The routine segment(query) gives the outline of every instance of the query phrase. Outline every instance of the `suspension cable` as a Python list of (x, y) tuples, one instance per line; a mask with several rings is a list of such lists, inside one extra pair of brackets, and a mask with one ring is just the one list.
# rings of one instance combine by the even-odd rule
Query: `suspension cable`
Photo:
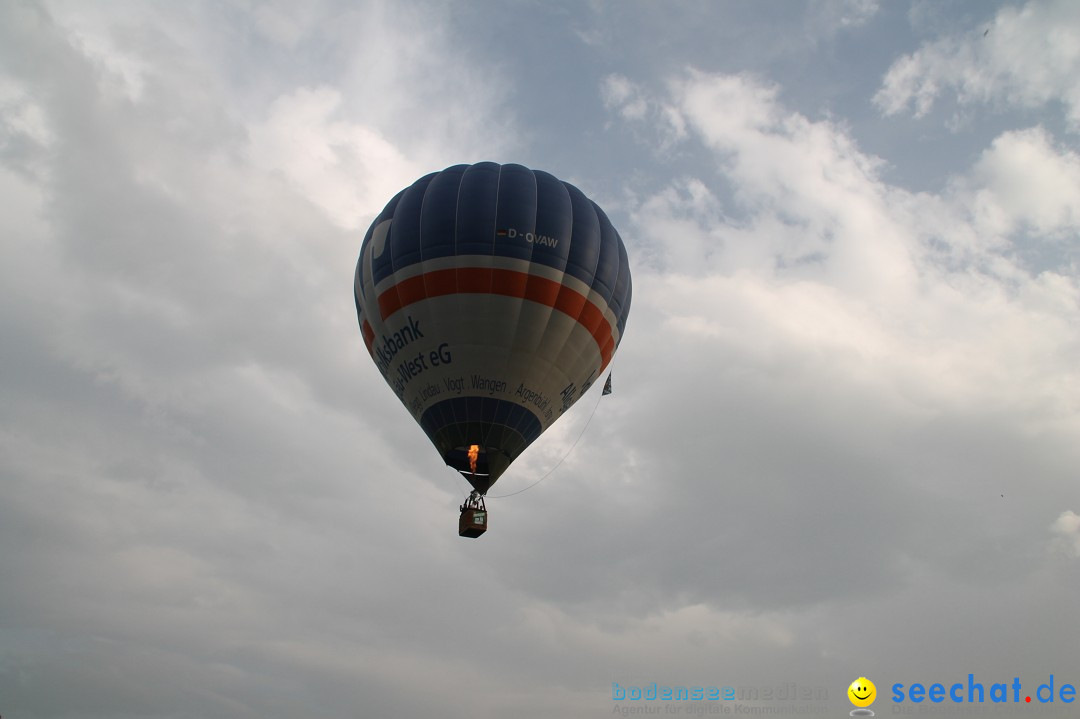
[(597, 410), (600, 400), (603, 396), (603, 392), (600, 392), (597, 400), (588, 418), (577, 437), (562, 458), (543, 475), (541, 477), (522, 489), (503, 495), (487, 496), (488, 499), (498, 499), (510, 497), (520, 494), (534, 487), (543, 481), (555, 471), (567, 458), (577, 445), (583, 436)]

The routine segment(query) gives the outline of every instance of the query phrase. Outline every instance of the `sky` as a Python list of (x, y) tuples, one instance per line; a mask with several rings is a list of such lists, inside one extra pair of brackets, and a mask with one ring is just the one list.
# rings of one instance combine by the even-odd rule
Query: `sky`
[[(632, 703), (678, 714), (749, 709), (846, 717), (848, 684), (863, 675), (878, 684), (877, 712), (994, 713), (996, 705), (895, 703), (891, 686), (962, 682), (1080, 685), (1080, 241), (1080, 5), (1070, 0), (1028, 2), (824, 0), (808, 2), (167, 2), (6, 0), (0, 6), (0, 708), (4, 719), (607, 716), (627, 710), (612, 684), (811, 689), (815, 700)], [(389, 198), (420, 176), (454, 164), (489, 160), (542, 169), (576, 185), (605, 209), (628, 247), (635, 296), (608, 397), (595, 388), (519, 458), (493, 490), (489, 532), (469, 541), (455, 533), (464, 482), (444, 464), (367, 356), (356, 320), (351, 281), (364, 232)], [(1061, 702), (1005, 707), (1006, 714), (1075, 718), (1080, 706)]]

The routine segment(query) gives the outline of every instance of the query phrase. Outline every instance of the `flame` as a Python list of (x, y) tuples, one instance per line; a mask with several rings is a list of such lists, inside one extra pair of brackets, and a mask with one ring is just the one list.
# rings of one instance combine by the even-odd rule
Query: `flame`
[(474, 444), (469, 447), (467, 454), (469, 459), (471, 473), (476, 474), (477, 462), (479, 454), (479, 445)]

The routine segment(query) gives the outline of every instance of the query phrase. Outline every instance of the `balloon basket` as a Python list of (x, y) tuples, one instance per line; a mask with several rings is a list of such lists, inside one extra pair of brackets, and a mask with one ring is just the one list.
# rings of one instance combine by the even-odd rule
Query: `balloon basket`
[(477, 538), (486, 532), (487, 528), (487, 514), (486, 510), (478, 509), (467, 509), (461, 512), (459, 520), (459, 537)]
[(477, 538), (487, 531), (487, 512), (483, 496), (474, 490), (460, 507), (459, 528), (459, 537)]

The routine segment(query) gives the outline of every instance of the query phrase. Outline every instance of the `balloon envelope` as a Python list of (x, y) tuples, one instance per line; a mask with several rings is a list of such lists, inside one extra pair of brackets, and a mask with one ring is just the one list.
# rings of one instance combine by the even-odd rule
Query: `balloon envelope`
[(449, 465), (462, 472), (479, 492), (485, 493), (512, 461), (601, 377), (622, 337), (631, 301), (631, 277), (624, 244), (602, 210), (575, 187), (546, 173), (511, 164), (480, 163), (454, 166), (421, 178), (395, 196), (376, 218), (364, 237), (354, 281), (354, 294), (363, 339), (380, 372)]

